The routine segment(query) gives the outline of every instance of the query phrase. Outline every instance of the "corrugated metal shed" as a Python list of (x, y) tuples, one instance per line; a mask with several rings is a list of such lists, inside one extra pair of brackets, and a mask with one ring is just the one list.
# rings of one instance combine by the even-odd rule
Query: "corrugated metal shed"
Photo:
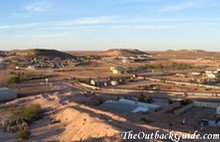
[(0, 101), (6, 101), (14, 99), (18, 98), (17, 97), (17, 93), (12, 90), (13, 89), (5, 88), (0, 88)]
[(148, 108), (152, 110), (153, 111), (157, 111), (161, 109), (161, 105), (156, 104), (152, 103), (153, 104), (148, 103), (136, 102), (132, 100), (126, 99), (120, 99), (119, 102), (127, 103), (130, 104), (134, 105), (134, 104), (139, 106)]
[(143, 112), (147, 112), (148, 110), (148, 108), (142, 107), (135, 104), (131, 104), (120, 102), (113, 101), (115, 102), (113, 102), (110, 101), (106, 102), (100, 105), (100, 107), (113, 111), (120, 113), (132, 113)]

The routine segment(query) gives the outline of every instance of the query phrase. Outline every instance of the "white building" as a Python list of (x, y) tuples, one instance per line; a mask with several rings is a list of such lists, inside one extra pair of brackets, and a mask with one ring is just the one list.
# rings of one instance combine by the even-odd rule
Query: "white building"
[(17, 97), (17, 93), (12, 90), (8, 88), (0, 88), (0, 101), (6, 101), (14, 99), (18, 98)]
[(112, 86), (117, 86), (118, 85), (118, 81), (113, 80), (110, 82)]

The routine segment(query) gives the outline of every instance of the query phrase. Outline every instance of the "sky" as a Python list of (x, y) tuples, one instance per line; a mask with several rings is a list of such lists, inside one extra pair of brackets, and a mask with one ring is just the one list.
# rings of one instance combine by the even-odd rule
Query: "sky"
[(43, 48), (63, 50), (90, 50), (104, 50), (114, 48), (134, 48), (146, 51), (155, 51), (173, 49), (171, 50), (188, 49), (197, 49), (213, 51), (220, 51), (220, 0), (0, 0), (0, 50), (24, 49), (35, 48)]

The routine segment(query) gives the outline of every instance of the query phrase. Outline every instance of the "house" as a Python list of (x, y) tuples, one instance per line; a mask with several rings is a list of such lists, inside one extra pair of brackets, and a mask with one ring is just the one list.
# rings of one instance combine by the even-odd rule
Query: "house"
[(103, 86), (107, 86), (109, 82), (109, 80), (107, 79), (92, 79), (90, 82), (91, 85), (100, 87)]
[(100, 105), (100, 107), (106, 109), (120, 113), (124, 113), (126, 114), (131, 113), (146, 112), (150, 109), (146, 107), (139, 106), (136, 104), (130, 104), (125, 102), (115, 101), (108, 101)]
[(12, 90), (8, 88), (0, 88), (0, 101), (6, 101), (14, 99), (18, 98), (17, 97), (17, 93)]
[(110, 71), (114, 74), (121, 74), (125, 73), (125, 69), (122, 67), (119, 66), (115, 67), (110, 67)]

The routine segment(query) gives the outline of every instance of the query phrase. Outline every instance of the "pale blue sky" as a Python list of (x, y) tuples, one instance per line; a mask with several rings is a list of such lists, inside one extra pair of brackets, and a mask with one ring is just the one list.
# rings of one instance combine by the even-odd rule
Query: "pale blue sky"
[(112, 48), (137, 48), (141, 50), (156, 50), (179, 49), (200, 49), (216, 51), (220, 51), (220, 0), (0, 0), (0, 50), (21, 49), (34, 48), (38, 47), (43, 48), (52, 48), (62, 50), (104, 50)]

